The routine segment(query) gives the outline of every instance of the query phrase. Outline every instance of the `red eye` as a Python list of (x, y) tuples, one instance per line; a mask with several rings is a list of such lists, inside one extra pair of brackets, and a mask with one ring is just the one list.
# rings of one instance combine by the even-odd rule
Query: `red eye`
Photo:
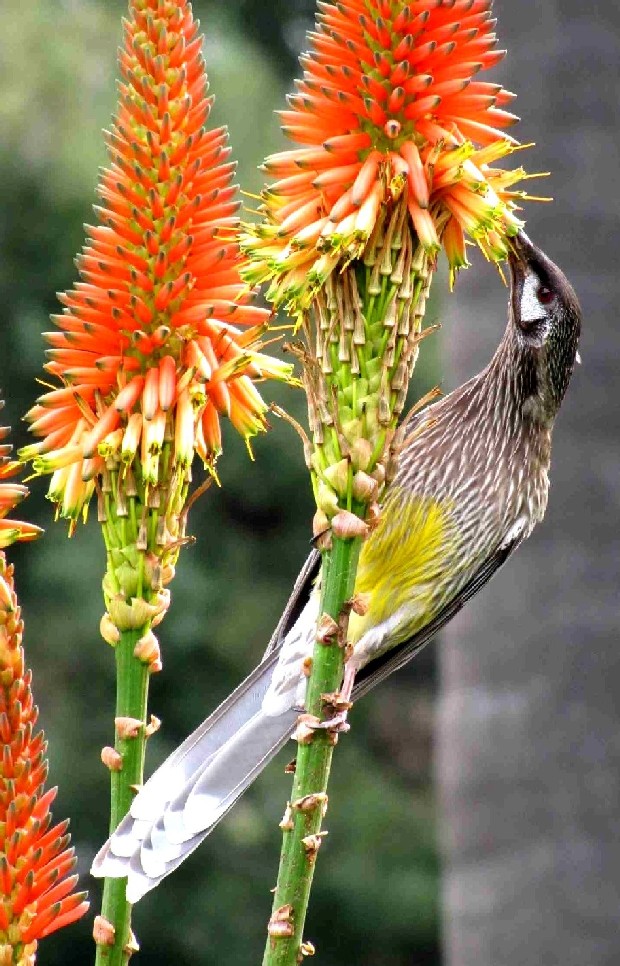
[(554, 292), (550, 289), (543, 285), (541, 285), (538, 289), (536, 293), (537, 298), (539, 302), (543, 305), (548, 305), (554, 300), (555, 296)]

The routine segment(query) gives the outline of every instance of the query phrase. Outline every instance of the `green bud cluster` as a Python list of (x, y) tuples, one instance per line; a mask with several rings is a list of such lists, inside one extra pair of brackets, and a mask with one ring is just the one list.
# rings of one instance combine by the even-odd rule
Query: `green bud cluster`
[(422, 324), (434, 263), (411, 229), (403, 196), (390, 207), (384, 207), (362, 257), (347, 264), (340, 273), (332, 273), (303, 320), (307, 349), (303, 352), (304, 374), (313, 444), (309, 461), (321, 524), (330, 521), (339, 511), (360, 508), (361, 517), (380, 495), (384, 484), (393, 477), (398, 453), (397, 423), (405, 406), (409, 382), (418, 354), (418, 347), (423, 335)]
[(129, 464), (122, 457), (120, 447), (116, 450), (108, 445), (104, 454), (106, 465), (98, 495), (98, 517), (106, 543), (107, 565), (102, 584), (106, 608), (101, 627), (104, 639), (114, 645), (118, 641), (117, 632), (153, 627), (162, 620), (168, 608), (170, 595), (165, 587), (172, 580), (180, 548), (188, 540), (185, 536), (185, 510), (191, 478), (190, 468), (173, 468), (169, 455), (170, 441), (164, 440), (160, 464), (168, 471), (160, 474), (159, 485), (153, 485), (146, 479), (138, 456)]

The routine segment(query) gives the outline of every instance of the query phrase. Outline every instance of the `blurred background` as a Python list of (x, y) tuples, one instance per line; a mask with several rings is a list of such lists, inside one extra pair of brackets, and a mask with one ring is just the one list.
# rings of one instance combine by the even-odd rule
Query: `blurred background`
[[(585, 316), (582, 357), (556, 430), (550, 506), (545, 523), (486, 591), (411, 665), (356, 708), (352, 733), (339, 747), (330, 793), (329, 846), (323, 850), (306, 935), (317, 944), (322, 966), (556, 966), (610, 966), (620, 961), (620, 663), (618, 657), (618, 481), (620, 477), (617, 392), (618, 330), (620, 15), (610, 0), (495, 1), (500, 43), (510, 54), (493, 77), (518, 93), (519, 139), (538, 142), (524, 160), (528, 169), (553, 172), (543, 189), (556, 203), (527, 210), (530, 234), (567, 272), (581, 298)], [(16, 446), (28, 440), (21, 417), (32, 403), (44, 359), (41, 335), (57, 307), (54, 292), (72, 286), (85, 221), (90, 221), (98, 165), (106, 162), (101, 133), (115, 106), (116, 50), (125, 0), (3, 0), (0, 23), (0, 381)], [(307, 550), (312, 505), (299, 442), (289, 426), (279, 423), (254, 445), (255, 464), (231, 432), (220, 465), (223, 489), (212, 489), (192, 511), (191, 528), (198, 541), (181, 556), (170, 615), (160, 628), (165, 671), (152, 680), (151, 708), (164, 722), (148, 749), (150, 770), (235, 686), (260, 656)], [(94, 520), (69, 542), (44, 498), (45, 481), (34, 481), (25, 513), (48, 530), (40, 544), (12, 551), (27, 628), (26, 648), (50, 749), (51, 782), (60, 786), (54, 816), (70, 816), (82, 874), (97, 912), (100, 886), (87, 875), (92, 856), (106, 834), (109, 784), (98, 750), (112, 739), (113, 655), (98, 634), (103, 551)], [(239, 966), (260, 960), (281, 837), (277, 826), (289, 788), (285, 752), (201, 848), (134, 911), (142, 966), (167, 963)], [(215, 102), (212, 123), (228, 122), (242, 186), (259, 190), (258, 163), (282, 144), (273, 110), (282, 106), (315, 9), (312, 0), (196, 0), (194, 7), (206, 33), (205, 52)], [(425, 343), (414, 389), (417, 396), (438, 381), (447, 392), (486, 364), (504, 329), (506, 294), (495, 274), (474, 257), (475, 268), (460, 278), (454, 298), (440, 278), (426, 320), (444, 322), (442, 333)], [(90, 918), (42, 943), (39, 961), (49, 966), (90, 962)], [(300, 417), (301, 396), (267, 387), (268, 393)]]

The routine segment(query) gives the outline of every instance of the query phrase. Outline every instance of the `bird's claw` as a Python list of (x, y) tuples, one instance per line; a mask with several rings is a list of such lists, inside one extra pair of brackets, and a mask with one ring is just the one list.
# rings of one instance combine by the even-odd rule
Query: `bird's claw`
[(339, 734), (348, 732), (351, 729), (347, 719), (348, 708), (338, 712), (330, 718), (311, 725), (314, 730), (326, 730), (333, 733)]

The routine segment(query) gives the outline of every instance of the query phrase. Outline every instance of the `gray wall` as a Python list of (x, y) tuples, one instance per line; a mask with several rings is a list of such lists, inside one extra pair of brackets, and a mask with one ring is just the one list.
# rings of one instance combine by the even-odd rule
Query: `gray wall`
[[(540, 182), (539, 194), (553, 194), (553, 205), (527, 207), (528, 232), (567, 273), (581, 298), (584, 315), (581, 358), (556, 428), (549, 509), (543, 525), (491, 585), (450, 625), (441, 650), (441, 693), (438, 717), (438, 758), (444, 861), (444, 942), (446, 966), (612, 966), (620, 962), (620, 659), (618, 644), (618, 530), (620, 479), (618, 400), (620, 348), (618, 259), (620, 246), (619, 121), (620, 10), (614, 0), (583, 4), (573, 0), (496, 0), (500, 45), (510, 51), (502, 71), (504, 83), (519, 94), (515, 110), (524, 119), (515, 132), (521, 140), (538, 142), (520, 158), (530, 170), (551, 170), (552, 177)], [(506, 294), (491, 272), (476, 272), (460, 279), (455, 300), (445, 306), (454, 384), (475, 372), (492, 352), (504, 323)]]

